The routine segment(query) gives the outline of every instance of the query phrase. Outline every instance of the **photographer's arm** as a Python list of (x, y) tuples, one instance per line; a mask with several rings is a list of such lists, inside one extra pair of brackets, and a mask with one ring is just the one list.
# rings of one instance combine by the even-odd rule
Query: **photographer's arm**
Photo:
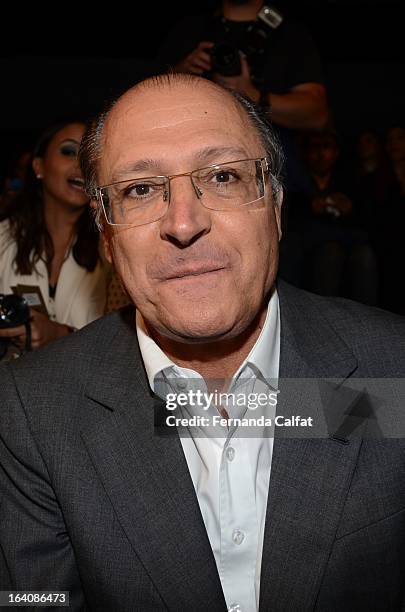
[[(270, 109), (270, 117), (274, 123), (291, 129), (302, 130), (320, 130), (324, 128), (329, 118), (327, 99), (325, 87), (318, 83), (303, 83), (291, 88), (288, 92), (281, 94), (266, 93), (267, 99)], [(243, 93), (251, 98), (254, 102), (259, 103), (262, 94), (252, 83), (248, 64), (245, 57), (241, 57), (242, 70), (241, 75), (234, 77), (225, 77), (221, 75), (215, 74), (214, 81), (223, 86)]]
[(271, 110), (271, 118), (274, 123), (291, 129), (302, 130), (322, 130), (326, 125), (329, 117), (325, 86), (318, 83), (304, 83), (294, 87), (288, 92), (284, 94), (275, 94), (271, 93), (267, 94), (268, 100)]
[(0, 589), (50, 591), (70, 591), (70, 610), (84, 610), (85, 604), (74, 553), (58, 501), (51, 483), (48, 470), (33, 435), (9, 367), (3, 365), (0, 369), (1, 408), (0, 413), (0, 550)]

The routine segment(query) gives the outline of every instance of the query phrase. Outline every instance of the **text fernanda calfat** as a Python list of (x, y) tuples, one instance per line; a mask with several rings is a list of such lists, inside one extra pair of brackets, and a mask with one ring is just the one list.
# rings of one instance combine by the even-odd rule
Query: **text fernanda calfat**
[(278, 427), (313, 427), (313, 417), (303, 417), (299, 415), (295, 415), (287, 417), (278, 414), (274, 419), (262, 416), (256, 418), (252, 417), (247, 418), (235, 418), (229, 417), (228, 419), (220, 416), (221, 415), (205, 416), (196, 415), (189, 417), (177, 417), (172, 414), (166, 417), (166, 425), (173, 427), (177, 426), (184, 427), (206, 427), (210, 426), (237, 427), (272, 427), (274, 425)]

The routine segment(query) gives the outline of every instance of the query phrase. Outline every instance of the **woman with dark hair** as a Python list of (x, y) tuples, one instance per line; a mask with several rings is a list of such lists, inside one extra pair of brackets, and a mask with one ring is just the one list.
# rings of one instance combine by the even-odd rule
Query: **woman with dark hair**
[[(36, 145), (22, 191), (16, 195), (6, 208), (6, 218), (0, 225), (0, 293), (18, 292), (27, 296), (31, 306), (31, 325), (32, 347), (36, 348), (85, 325), (103, 314), (105, 305), (106, 287), (106, 268), (99, 255), (99, 238), (89, 206), (89, 199), (84, 190), (84, 183), (77, 159), (78, 151), (85, 127), (85, 123), (78, 121), (68, 121), (48, 128)], [(25, 325), (9, 329), (0, 329), (0, 337), (16, 337), (20, 346), (25, 343)]]

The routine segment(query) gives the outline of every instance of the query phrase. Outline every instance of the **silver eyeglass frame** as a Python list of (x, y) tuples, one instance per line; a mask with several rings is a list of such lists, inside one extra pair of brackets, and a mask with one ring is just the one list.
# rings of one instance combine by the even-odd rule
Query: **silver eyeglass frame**
[[(269, 162), (267, 157), (259, 157), (257, 158), (247, 158), (212, 164), (187, 172), (171, 175), (159, 175), (140, 177), (136, 177), (136, 179), (126, 179), (98, 186), (91, 191), (90, 196), (93, 200), (97, 200), (103, 211), (105, 219), (108, 225), (115, 227), (138, 227), (152, 223), (161, 220), (167, 213), (169, 209), (171, 196), (170, 183), (172, 179), (189, 176), (195, 193), (198, 199), (205, 208), (209, 210), (219, 211), (224, 210), (228, 211), (239, 210), (243, 206), (234, 209), (230, 208), (212, 208), (205, 205), (203, 201), (203, 195), (198, 186), (194, 183), (192, 175), (200, 171), (212, 169), (230, 164), (247, 161), (260, 162), (261, 166), (263, 186), (264, 191), (263, 196), (245, 204), (247, 206), (256, 202), (264, 197), (267, 183), (267, 179), (271, 176), (270, 171)], [(109, 221), (104, 202), (102, 190), (117, 185), (124, 183), (129, 183), (133, 180), (149, 180), (154, 178), (167, 180), (167, 191), (164, 196), (164, 201), (167, 201), (167, 206), (162, 215), (152, 220), (138, 224), (128, 223), (113, 223)]]

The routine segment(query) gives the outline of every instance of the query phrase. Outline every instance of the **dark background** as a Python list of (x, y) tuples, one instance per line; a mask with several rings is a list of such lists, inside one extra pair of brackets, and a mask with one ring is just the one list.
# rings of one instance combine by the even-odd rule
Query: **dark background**
[[(0, 37), (0, 72), (3, 81), (0, 120), (1, 150), (0, 169), (3, 176), (6, 161), (24, 144), (29, 145), (44, 125), (64, 115), (79, 113), (90, 116), (100, 110), (109, 99), (154, 70), (154, 58), (159, 42), (173, 23), (181, 17), (185, 10), (181, 2), (104, 3), (87, 10), (83, 4), (55, 3), (49, 8), (37, 3), (28, 7), (15, 3), (2, 10), (2, 31)], [(280, 0), (272, 2), (288, 16), (300, 20), (306, 24), (317, 44), (323, 63), (326, 83), (336, 125), (343, 139), (349, 143), (360, 129), (371, 126), (383, 131), (391, 125), (404, 123), (405, 104), (404, 43), (405, 34), (404, 1), (376, 0)], [(211, 10), (215, 2), (198, 0), (189, 3), (191, 13)]]

